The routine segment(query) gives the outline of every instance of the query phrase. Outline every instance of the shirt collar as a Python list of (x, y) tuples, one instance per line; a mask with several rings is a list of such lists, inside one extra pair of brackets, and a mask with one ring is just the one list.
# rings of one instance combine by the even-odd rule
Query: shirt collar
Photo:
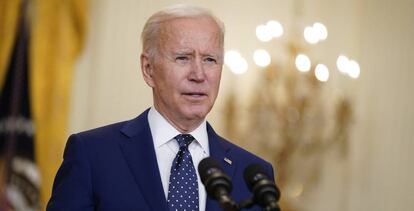
[[(154, 146), (157, 148), (165, 144), (171, 140), (177, 135), (181, 133), (168, 122), (154, 107), (151, 107), (148, 114), (148, 120), (154, 143)], [(189, 133), (194, 137), (197, 143), (201, 146), (204, 151), (208, 152), (208, 136), (207, 132), (206, 121), (204, 120), (196, 129)]]

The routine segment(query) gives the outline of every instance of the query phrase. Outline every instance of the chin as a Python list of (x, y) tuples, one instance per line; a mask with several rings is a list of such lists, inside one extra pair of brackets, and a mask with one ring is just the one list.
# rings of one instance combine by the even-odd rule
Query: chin
[(199, 119), (204, 119), (207, 115), (209, 111), (209, 109), (205, 108), (199, 109), (201, 108), (187, 108), (189, 109), (185, 109), (187, 110), (183, 112), (185, 112), (187, 117), (189, 117), (189, 119), (194, 119), (192, 120)]

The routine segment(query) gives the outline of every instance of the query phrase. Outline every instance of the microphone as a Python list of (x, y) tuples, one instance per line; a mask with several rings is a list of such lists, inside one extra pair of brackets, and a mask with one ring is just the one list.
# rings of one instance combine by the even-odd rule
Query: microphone
[(244, 179), (249, 189), (253, 194), (253, 198), (254, 202), (258, 204), (266, 210), (269, 211), (280, 211), (280, 207), (276, 204), (280, 197), (280, 193), (274, 182), (269, 178), (264, 170), (261, 165), (257, 164), (252, 164), (247, 166), (244, 172)]
[(201, 180), (205, 187), (207, 192), (208, 196), (218, 201), (222, 209), (226, 211), (230, 211), (237, 210), (237, 206), (235, 202), (231, 198), (229, 194), (232, 190), (232, 186), (230, 178), (224, 173), (219, 165), (213, 158), (207, 157), (200, 162), (198, 166), (198, 171), (200, 175)]

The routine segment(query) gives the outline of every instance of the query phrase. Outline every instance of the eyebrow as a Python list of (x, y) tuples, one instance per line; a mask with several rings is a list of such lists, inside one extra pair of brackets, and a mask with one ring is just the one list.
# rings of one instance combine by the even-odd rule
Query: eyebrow
[[(174, 55), (193, 55), (195, 54), (195, 50), (178, 50), (173, 52)], [(221, 58), (220, 53), (210, 52), (212, 53), (202, 53), (201, 56), (206, 57), (206, 56), (209, 57)]]

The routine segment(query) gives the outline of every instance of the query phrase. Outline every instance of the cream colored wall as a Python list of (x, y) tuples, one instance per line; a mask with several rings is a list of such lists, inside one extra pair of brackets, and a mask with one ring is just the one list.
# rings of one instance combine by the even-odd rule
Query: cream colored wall
[[(384, 1), (368, 0), (361, 1), (329, 0), (297, 1), (306, 4), (298, 24), (303, 26), (320, 20), (326, 24), (330, 33), (327, 41), (317, 47), (309, 47), (309, 51), (326, 62), (331, 69), (335, 69), (336, 56), (340, 53), (345, 53), (361, 63), (361, 77), (357, 80), (350, 80), (337, 74), (332, 74), (325, 90), (326, 99), (331, 99), (339, 95), (345, 95), (353, 98), (356, 114), (352, 137), (351, 150), (348, 160), (341, 161), (327, 154), (322, 179), (314, 196), (305, 203), (307, 210), (390, 210), (409, 211), (414, 207), (414, 186), (411, 180), (414, 176), (414, 169), (412, 163), (414, 156), (411, 152), (414, 148), (414, 106), (413, 84), (414, 74), (411, 67), (414, 56), (414, 10), (414, 2), (407, 0)], [(227, 25), (226, 49), (236, 49), (241, 51), (251, 65), (247, 74), (239, 76), (233, 75), (224, 67), (220, 95), (209, 119), (219, 132), (223, 130), (220, 119), (224, 98), (230, 89), (236, 87), (240, 95), (247, 96), (251, 91), (251, 86), (259, 70), (252, 64), (251, 53), (258, 47), (268, 47), (272, 45), (271, 52), (276, 55), (281, 55), (283, 39), (266, 45), (257, 41), (254, 34), (255, 26), (271, 19), (278, 19), (287, 29), (288, 33), (292, 32), (293, 1), (271, 0), (222, 1), (216, 0), (185, 1), (137, 0), (91, 0), (91, 21), (87, 46), (77, 66), (73, 95), (70, 132), (75, 132), (114, 122), (132, 118), (151, 105), (151, 91), (142, 80), (138, 61), (140, 51), (139, 34), (146, 19), (155, 11), (170, 4), (180, 2), (191, 2), (211, 8)], [(242, 98), (239, 103), (243, 106), (246, 98)], [(283, 56), (275, 58), (283, 61)]]
[(353, 165), (353, 177), (351, 207), (358, 210), (412, 210), (414, 206), (414, 184), (412, 180), (414, 176), (414, 156), (413, 152), (414, 146), (414, 96), (413, 92), (414, 88), (413, 82), (414, 78), (413, 64), (414, 54), (414, 2), (406, 0), (392, 1), (384, 1), (368, 0), (363, 2), (360, 34), (361, 38), (358, 43), (360, 47), (360, 59), (365, 70), (355, 89), (357, 100), (358, 123), (356, 128), (352, 161)]

